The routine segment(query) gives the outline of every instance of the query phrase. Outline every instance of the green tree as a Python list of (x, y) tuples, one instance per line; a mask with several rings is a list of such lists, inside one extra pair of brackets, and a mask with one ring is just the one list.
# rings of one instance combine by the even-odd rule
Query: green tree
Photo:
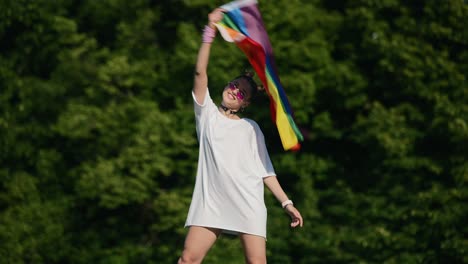
[[(6, 263), (175, 263), (182, 249), (186, 230), (183, 226), (191, 197), (198, 154), (191, 95), (193, 67), (208, 11), (226, 2), (205, 0), (187, 1), (104, 0), (100, 1), (5, 1), (0, 2), (0, 245), (0, 258)], [(289, 230), (289, 219), (267, 190), (268, 224), (267, 254), (270, 263), (468, 263), (467, 216), (468, 144), (468, 101), (466, 87), (468, 29), (468, 7), (464, 1), (406, 1), (396, 0), (322, 1), (260, 1), (259, 5), (274, 51), (280, 77), (306, 139), (298, 153), (283, 152), (276, 129), (270, 119), (267, 98), (261, 98), (244, 113), (258, 122), (262, 128), (280, 181), (305, 218), (305, 226), (299, 230)], [(249, 66), (241, 51), (218, 36), (213, 46), (209, 70), (210, 86), (214, 99), (219, 101), (220, 89), (228, 80)], [(243, 263), (242, 248), (238, 239), (223, 235), (206, 258), (206, 263)]]

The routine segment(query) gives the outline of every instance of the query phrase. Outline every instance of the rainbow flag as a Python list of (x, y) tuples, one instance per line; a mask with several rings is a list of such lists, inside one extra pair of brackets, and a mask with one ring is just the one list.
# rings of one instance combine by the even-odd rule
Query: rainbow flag
[(265, 88), (270, 100), (270, 108), (271, 116), (277, 127), (283, 146), (284, 150), (296, 150), (300, 149), (299, 141), (303, 141), (303, 137), (293, 119), (293, 113), (287, 97), (281, 84), (276, 68), (271, 44), (258, 8), (256, 0), (240, 0), (231, 2), (220, 7), (225, 10), (225, 14), (222, 20), (216, 25), (223, 38), (229, 42), (233, 42), (244, 52)]

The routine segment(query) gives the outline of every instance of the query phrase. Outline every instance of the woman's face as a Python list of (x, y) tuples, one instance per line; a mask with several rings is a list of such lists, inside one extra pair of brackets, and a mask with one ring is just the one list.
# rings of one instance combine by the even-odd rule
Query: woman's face
[(248, 105), (251, 95), (249, 84), (247, 80), (240, 78), (241, 79), (236, 79), (228, 83), (224, 88), (222, 97), (223, 99), (223, 105), (231, 109), (237, 110)]

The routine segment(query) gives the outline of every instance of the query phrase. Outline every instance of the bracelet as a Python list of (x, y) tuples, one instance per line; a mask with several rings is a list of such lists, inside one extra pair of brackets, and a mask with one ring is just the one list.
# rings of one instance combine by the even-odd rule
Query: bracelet
[(215, 29), (211, 28), (210, 26), (206, 25), (203, 30), (202, 41), (204, 43), (212, 43), (216, 34), (216, 33)]
[(283, 209), (286, 208), (287, 205), (293, 205), (293, 204), (292, 200), (287, 200), (283, 202), (282, 201), (282, 205), (281, 203)]

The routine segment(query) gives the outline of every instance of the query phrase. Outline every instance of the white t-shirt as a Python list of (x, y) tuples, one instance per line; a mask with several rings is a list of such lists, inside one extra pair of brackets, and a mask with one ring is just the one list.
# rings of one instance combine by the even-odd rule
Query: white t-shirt
[(227, 233), (244, 233), (256, 235), (266, 238), (266, 229), (267, 213), (264, 201), (264, 187), (263, 178), (269, 176), (276, 176), (265, 145), (263, 133), (256, 122), (250, 119), (244, 118), (237, 120), (227, 118), (220, 112), (207, 91), (203, 104), (198, 104), (193, 93), (196, 126), (199, 143), (199, 159), (195, 186), (189, 211), (185, 226), (200, 226), (218, 228)]

